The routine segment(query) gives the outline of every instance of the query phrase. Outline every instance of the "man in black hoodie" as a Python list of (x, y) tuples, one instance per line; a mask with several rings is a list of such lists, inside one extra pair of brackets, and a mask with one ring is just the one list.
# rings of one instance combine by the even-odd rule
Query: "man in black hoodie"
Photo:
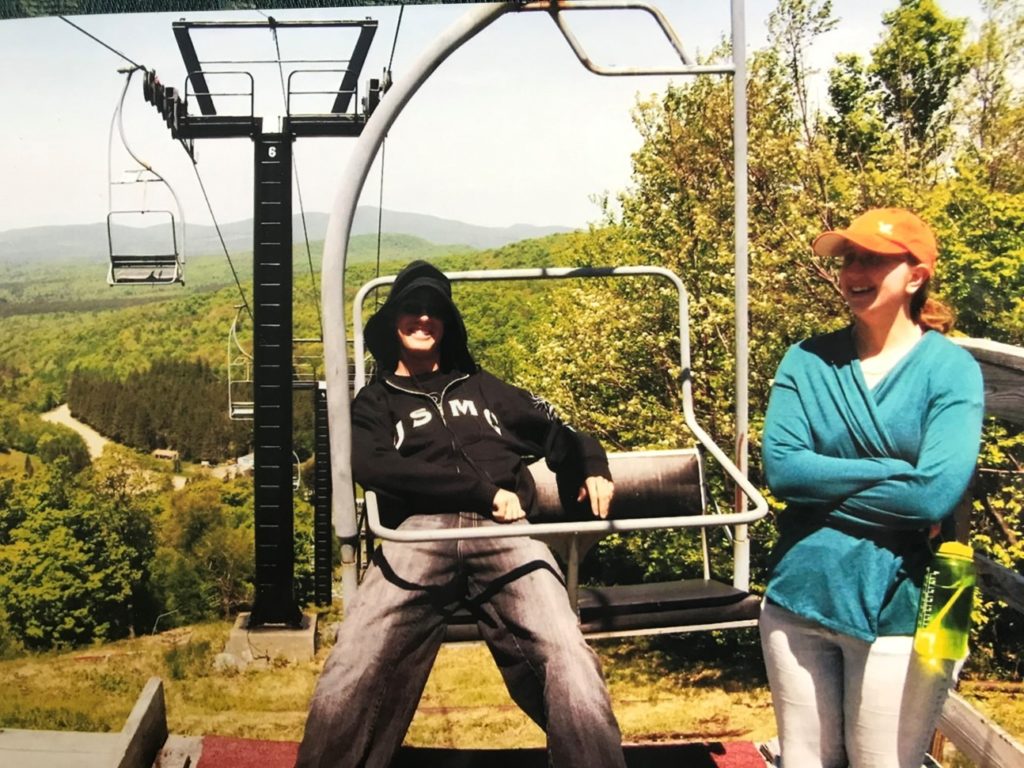
[[(597, 658), (582, 636), (557, 566), (546, 546), (525, 536), (412, 543), (386, 542), (377, 550), (315, 689), (297, 764), (305, 768), (386, 768), (403, 740), (445, 633), (446, 617), (461, 606), (469, 607), (515, 701), (546, 733), (551, 764), (557, 768), (624, 768), (620, 735)], [(606, 518), (613, 491), (606, 455), (597, 441), (562, 424), (546, 402), (479, 369), (469, 352), (465, 327), (452, 298), (449, 279), (432, 265), (416, 260), (398, 274), (386, 302), (368, 322), (363, 336), (378, 365), (376, 380), (357, 394), (352, 410), (354, 479), (378, 495), (383, 521), (402, 530), (435, 530), (521, 523), (537, 503), (527, 460), (544, 457), (563, 485), (571, 484), (596, 517)]]

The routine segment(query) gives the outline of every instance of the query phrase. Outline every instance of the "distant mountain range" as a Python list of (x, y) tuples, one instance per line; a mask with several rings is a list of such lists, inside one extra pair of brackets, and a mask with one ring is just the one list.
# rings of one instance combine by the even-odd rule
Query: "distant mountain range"
[[(106, 260), (108, 256), (107, 228), (104, 222), (96, 224), (31, 227), (0, 232), (0, 261), (7, 264), (23, 261), (40, 262), (69, 262)], [(383, 233), (412, 235), (439, 245), (462, 245), (480, 249), (495, 248), (517, 241), (572, 231), (571, 227), (517, 224), (507, 227), (485, 227), (433, 216), (385, 209), (380, 217)], [(222, 249), (214, 226), (189, 224), (187, 228), (187, 255), (219, 254)], [(151, 244), (158, 253), (165, 242), (169, 242), (168, 224), (139, 228), (115, 228), (115, 243), (119, 242), (119, 234), (129, 237), (135, 246)], [(253, 222), (246, 220), (222, 225), (221, 232), (230, 253), (251, 251)], [(361, 205), (356, 212), (352, 235), (375, 234), (378, 228), (379, 208)], [(305, 214), (305, 226), (311, 242), (324, 240), (329, 216), (324, 213), (311, 212)], [(300, 214), (293, 216), (293, 242), (297, 245), (303, 243), (303, 226)]]

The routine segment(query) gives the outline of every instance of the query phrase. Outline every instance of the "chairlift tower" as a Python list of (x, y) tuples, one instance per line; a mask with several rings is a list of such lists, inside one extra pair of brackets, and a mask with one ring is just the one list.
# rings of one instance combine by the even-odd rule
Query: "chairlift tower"
[[(177, 21), (171, 25), (187, 72), (183, 98), (172, 88), (163, 86), (151, 71), (147, 73), (143, 92), (164, 117), (172, 134), (191, 152), (195, 140), (210, 138), (249, 138), (253, 143), (254, 192), (253, 207), (253, 309), (252, 399), (242, 417), (253, 419), (255, 506), (255, 596), (249, 626), (300, 625), (303, 617), (294, 595), (293, 453), (292, 426), (293, 388), (311, 389), (311, 397), (317, 397), (316, 381), (295, 383), (293, 375), (292, 266), (292, 143), (304, 136), (358, 136), (380, 96), (380, 82), (372, 79), (362, 105), (356, 85), (377, 27), (377, 20), (339, 21), (277, 21), (270, 17), (265, 21), (214, 22)], [(200, 61), (192, 37), (193, 31), (253, 29), (268, 32), (315, 27), (355, 30), (358, 34), (349, 59), (288, 61), (317, 67), (289, 72), (281, 131), (265, 132), (262, 118), (255, 115), (253, 76), (237, 66), (252, 64), (282, 64), (280, 57), (267, 61)], [(330, 515), (323, 505), (318, 505), (315, 520), (318, 570), (330, 568)], [(293, 102), (311, 97), (334, 98), (329, 112), (298, 113)], [(247, 113), (218, 113), (215, 101), (247, 102)], [(339, 76), (340, 86), (300, 89), (300, 82)], [(189, 114), (190, 99), (198, 106), (200, 114)], [(318, 573), (315, 580), (318, 585), (326, 580)], [(320, 550), (323, 542), (327, 545), (326, 558)]]

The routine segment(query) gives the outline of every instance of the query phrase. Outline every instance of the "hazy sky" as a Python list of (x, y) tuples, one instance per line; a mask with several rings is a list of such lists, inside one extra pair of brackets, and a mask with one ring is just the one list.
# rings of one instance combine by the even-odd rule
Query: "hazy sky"
[[(519, 224), (583, 226), (599, 217), (592, 196), (621, 191), (629, 184), (630, 154), (640, 144), (629, 114), (637, 96), (662, 91), (670, 77), (610, 78), (590, 74), (579, 63), (546, 13), (510, 13), (496, 22), (447, 60), (403, 111), (385, 143), (384, 208), (435, 215), (481, 225), (500, 226)], [(0, 140), (4, 184), (0, 190), (0, 231), (32, 226), (103, 221), (108, 210), (108, 130), (125, 78), (117, 71), (125, 62), (56, 17), (0, 21), (0, 90), (3, 100)], [(662, 64), (673, 59), (667, 42), (648, 15), (634, 10), (569, 13), (569, 22), (596, 62), (623, 65)], [(143, 96), (137, 74), (125, 102), (124, 125), (131, 148), (171, 182), (184, 203), (186, 222), (210, 224), (189, 159)], [(155, 70), (165, 84), (183, 86), (184, 70), (170, 26), (182, 14), (131, 14), (112, 16), (78, 16), (71, 19), (136, 62)], [(197, 141), (199, 168), (221, 224), (251, 217), (252, 209), (252, 144), (247, 138)], [(302, 196), (307, 211), (328, 211), (341, 181), (354, 138), (301, 138), (294, 147)], [(814, 63), (825, 70), (836, 51), (868, 51), (881, 34), (880, 18), (897, 0), (833, 0), (840, 27), (820, 40), (813, 53)], [(661, 0), (660, 6), (692, 56), (709, 51), (729, 30), (729, 3), (725, 0)], [(394, 53), (393, 76), (397, 81), (429, 43), (468, 9), (464, 6), (414, 6), (405, 8)], [(380, 75), (391, 56), (399, 7), (270, 12), (278, 19), (375, 17), (380, 25), (359, 84)], [(193, 34), (200, 59), (274, 58), (272, 34), (262, 31)], [(280, 31), (282, 58), (348, 58), (354, 38), (350, 32)], [(265, 116), (264, 130), (275, 130), (283, 99), (276, 65), (245, 66), (254, 72), (258, 114)], [(747, 32), (750, 48), (762, 47), (771, 0), (747, 0)], [(947, 13), (979, 19), (978, 0), (939, 0)], [(188, 20), (264, 19), (258, 11), (188, 14)], [(380, 156), (363, 191), (363, 203), (377, 204), (380, 193)], [(119, 187), (117, 207), (142, 207), (141, 192)], [(114, 163), (117, 172), (134, 166), (118, 148)]]

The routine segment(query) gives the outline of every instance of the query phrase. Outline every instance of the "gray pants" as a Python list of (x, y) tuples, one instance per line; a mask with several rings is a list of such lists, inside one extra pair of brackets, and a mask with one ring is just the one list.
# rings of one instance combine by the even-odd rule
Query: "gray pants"
[[(445, 632), (446, 619), (457, 608), (468, 605), (516, 703), (546, 732), (550, 763), (558, 768), (625, 768), (621, 739), (597, 657), (582, 637), (559, 571), (546, 545), (525, 537), (416, 543), (385, 542), (377, 552), (352, 607), (348, 608), (336, 643), (314, 691), (297, 765), (302, 768), (387, 768), (407, 732)], [(473, 512), (412, 516), (399, 527), (403, 530), (485, 526), (497, 524)]]

